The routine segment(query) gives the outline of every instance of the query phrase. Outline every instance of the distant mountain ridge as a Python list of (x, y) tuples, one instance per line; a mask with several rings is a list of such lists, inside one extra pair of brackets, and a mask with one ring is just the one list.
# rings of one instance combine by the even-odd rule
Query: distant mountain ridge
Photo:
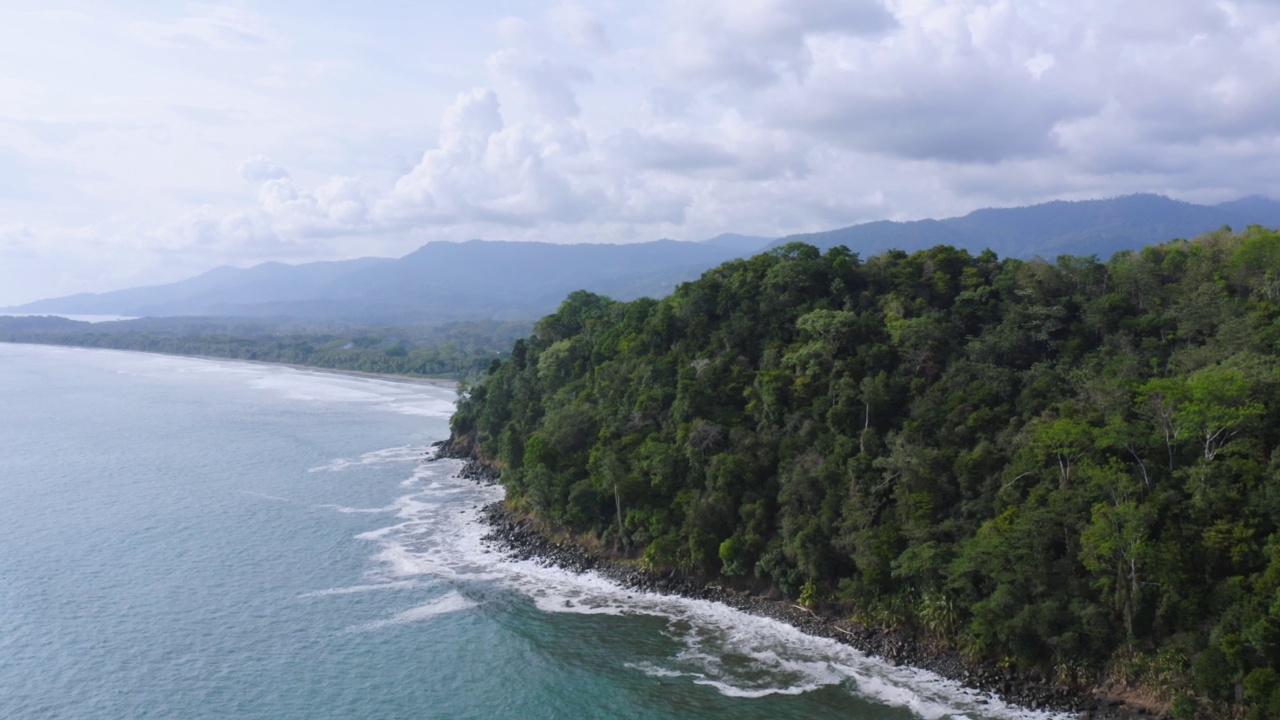
[(825, 249), (842, 244), (866, 258), (890, 249), (913, 251), (946, 244), (977, 253), (989, 247), (1002, 257), (1055, 257), (1062, 254), (1109, 256), (1117, 251), (1197, 235), (1228, 225), (1238, 229), (1253, 224), (1280, 227), (1280, 202), (1256, 196), (1206, 207), (1151, 194), (1090, 201), (1056, 201), (1027, 207), (978, 210), (958, 218), (904, 222), (877, 221), (824, 232), (794, 235), (779, 239), (726, 233), (701, 242), (658, 241), (625, 245), (487, 241), (432, 242), (399, 259), (373, 258), (294, 265), (267, 263), (245, 269), (222, 267), (177, 283), (43, 300), (8, 309), (23, 313), (138, 316), (207, 316), (371, 323), (435, 323), (477, 319), (531, 320), (553, 311), (568, 294), (580, 288), (622, 300), (663, 295), (725, 261), (798, 240)]
[[(85, 293), (33, 302), (12, 308), (25, 313), (53, 313), (62, 314), (148, 316), (219, 315), (209, 309), (226, 302), (224, 298), (234, 296), (238, 305), (298, 302), (335, 292), (341, 279), (351, 274), (395, 262), (386, 258), (359, 258), (354, 260), (318, 262), (298, 265), (270, 262), (243, 269), (225, 266), (216, 268), (189, 279), (164, 285), (147, 286), (103, 293)], [(106, 307), (120, 310), (102, 311)]]
[(775, 238), (745, 235), (736, 233), (723, 233), (712, 238), (702, 241), (702, 243), (727, 248), (747, 254), (753, 254), (761, 251), (774, 242)]
[[(434, 242), (398, 259), (373, 258), (294, 265), (268, 263), (245, 269), (222, 267), (181, 282), (95, 294), (83, 294), (38, 301), (10, 309), (22, 313), (147, 316), (207, 316), (410, 323), (425, 323), (480, 319), (531, 320), (553, 311), (567, 294), (582, 288), (621, 299), (667, 294), (680, 282), (695, 279), (709, 268), (744, 253), (718, 244), (665, 240), (625, 245), (485, 241), (474, 240), (462, 243)], [(758, 238), (761, 247), (770, 239)]]
[(775, 247), (796, 241), (808, 243), (823, 249), (843, 245), (865, 257), (891, 249), (913, 251), (944, 244), (976, 252), (990, 248), (1002, 257), (1043, 257), (1050, 260), (1059, 255), (1096, 255), (1105, 259), (1116, 252), (1179, 238), (1189, 238), (1229, 225), (1237, 229), (1256, 224), (1273, 228), (1280, 225), (1280, 202), (1256, 196), (1210, 206), (1189, 203), (1154, 194), (1139, 194), (1103, 200), (1057, 201), (1024, 207), (981, 209), (960, 217), (939, 220), (899, 221), (877, 221), (824, 232), (791, 235), (774, 242)]

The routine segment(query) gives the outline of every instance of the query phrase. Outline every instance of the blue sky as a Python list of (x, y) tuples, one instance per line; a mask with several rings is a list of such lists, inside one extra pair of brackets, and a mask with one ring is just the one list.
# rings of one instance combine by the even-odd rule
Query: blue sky
[(177, 279), (220, 265), (403, 254), (428, 241), (482, 238), (566, 242), (704, 238), (726, 231), (773, 235), (838, 227), (868, 220), (950, 216), (981, 207), (1151, 191), (1208, 203), (1251, 194), (1280, 195), (1280, 4), (1272, 0), (1159, 0), (1052, 2), (1019, 0), (721, 0), (708, 2), (414, 3), (294, 2), (164, 2), (49, 1), (8, 3), (0, 27), (0, 304)]

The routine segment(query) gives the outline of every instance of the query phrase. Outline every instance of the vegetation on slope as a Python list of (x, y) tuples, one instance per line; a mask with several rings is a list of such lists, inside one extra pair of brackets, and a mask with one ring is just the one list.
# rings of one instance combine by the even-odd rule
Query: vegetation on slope
[(1280, 271), (1280, 235), (1256, 226), (1117, 254), (1105, 264), (1089, 257), (1024, 262), (940, 247), (914, 253), (890, 252), (864, 261), (840, 246), (825, 253), (798, 243), (714, 269), (664, 299), (622, 302), (575, 292), (464, 397), (453, 420), (455, 441), (500, 466), (511, 500), (562, 526), (624, 547), (650, 564), (713, 576), (763, 578), (794, 597), (835, 599), (876, 624), (911, 624), (974, 658), (1088, 684), (1105, 674), (1164, 693), (1178, 714), (1247, 712), (1253, 717), (1280, 717)]

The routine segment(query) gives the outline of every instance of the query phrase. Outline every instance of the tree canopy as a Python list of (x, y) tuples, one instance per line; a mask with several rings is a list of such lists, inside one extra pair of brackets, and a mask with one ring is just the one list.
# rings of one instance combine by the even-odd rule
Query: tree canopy
[(911, 254), (895, 250), (864, 260), (840, 246), (824, 252), (798, 242), (715, 268), (663, 299), (622, 303), (585, 292), (574, 293), (460, 400), (453, 433), (502, 469), (509, 500), (569, 530), (616, 544), (654, 567), (676, 567), (708, 577), (755, 576), (794, 596), (829, 597), (881, 624), (913, 622), (971, 656), (1060, 677), (1095, 678), (1105, 672), (1177, 697), (1179, 713), (1243, 701), (1256, 717), (1280, 717), (1280, 341), (1280, 234), (1256, 226), (1117, 254), (1105, 263), (1091, 256), (1020, 261), (941, 246)]

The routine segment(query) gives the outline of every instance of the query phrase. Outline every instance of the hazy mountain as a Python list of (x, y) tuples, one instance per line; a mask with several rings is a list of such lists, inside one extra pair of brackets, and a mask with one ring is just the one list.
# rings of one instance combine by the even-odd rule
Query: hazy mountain
[(1058, 201), (1025, 207), (979, 210), (958, 218), (904, 222), (884, 221), (866, 223), (832, 231), (788, 236), (775, 242), (775, 246), (798, 240), (823, 248), (844, 245), (866, 257), (892, 248), (912, 251), (947, 243), (976, 253), (989, 247), (1001, 256), (1052, 258), (1062, 254), (1108, 256), (1121, 249), (1132, 249), (1177, 238), (1190, 238), (1226, 225), (1239, 229), (1255, 223), (1274, 228), (1280, 224), (1280, 202), (1256, 196), (1214, 206), (1196, 205), (1158, 195), (1142, 194), (1104, 200), (1080, 201)]
[(893, 248), (913, 251), (945, 243), (977, 252), (989, 247), (1002, 256), (1052, 258), (1060, 254), (1108, 256), (1118, 250), (1198, 235), (1223, 226), (1280, 225), (1280, 202), (1255, 196), (1214, 206), (1195, 205), (1156, 195), (1134, 195), (1107, 200), (1048, 203), (1018, 208), (979, 210), (959, 218), (907, 222), (879, 221), (826, 232), (791, 236), (780, 239), (726, 233), (698, 243), (667, 240), (626, 245), (479, 241), (428, 244), (400, 259), (373, 258), (294, 265), (268, 263), (245, 269), (222, 267), (178, 283), (36, 301), (10, 310), (25, 313), (145, 316), (201, 316), (297, 319), (311, 321), (427, 323), (479, 319), (527, 320), (553, 311), (569, 292), (583, 288), (622, 300), (665, 295), (676, 286), (729, 259), (753, 254), (770, 246), (798, 240), (826, 248), (843, 244), (866, 257)]
[(761, 251), (774, 242), (776, 238), (770, 237), (744, 235), (735, 233), (723, 233), (714, 237), (701, 241), (702, 243), (730, 249), (745, 255), (751, 255)]
[(11, 309), (22, 313), (105, 314), (132, 316), (168, 316), (185, 315), (329, 319), (359, 322), (435, 322), (485, 318), (518, 319), (535, 318), (554, 310), (568, 293), (582, 288), (621, 299), (666, 295), (680, 282), (697, 278), (703, 271), (742, 253), (717, 244), (663, 241), (625, 245), (474, 241), (462, 243), (430, 243), (400, 259), (365, 259), (295, 265), (269, 263), (246, 269), (222, 267), (178, 283), (38, 301)]
[(1280, 201), (1258, 196), (1250, 196), (1238, 200), (1221, 203), (1215, 207), (1246, 217), (1254, 218), (1254, 223), (1274, 228), (1280, 226)]
[(94, 314), (140, 316), (206, 315), (223, 313), (210, 312), (211, 308), (229, 302), (240, 305), (311, 300), (341, 286), (341, 278), (356, 272), (387, 265), (396, 261), (384, 258), (362, 258), (347, 261), (321, 262), (293, 265), (271, 262), (248, 268), (219, 267), (187, 280), (163, 285), (140, 287), (104, 293), (86, 293), (34, 302), (10, 309), (26, 313)]
[(627, 245), (478, 241), (462, 243), (431, 243), (385, 267), (366, 268), (343, 279), (346, 300), (268, 305), (257, 311), (306, 317), (375, 318), (387, 321), (488, 318), (515, 319), (538, 317), (557, 307), (567, 294), (582, 288), (621, 299), (666, 295), (680, 282), (697, 278), (702, 272), (734, 256), (734, 252), (713, 246), (665, 240)]

